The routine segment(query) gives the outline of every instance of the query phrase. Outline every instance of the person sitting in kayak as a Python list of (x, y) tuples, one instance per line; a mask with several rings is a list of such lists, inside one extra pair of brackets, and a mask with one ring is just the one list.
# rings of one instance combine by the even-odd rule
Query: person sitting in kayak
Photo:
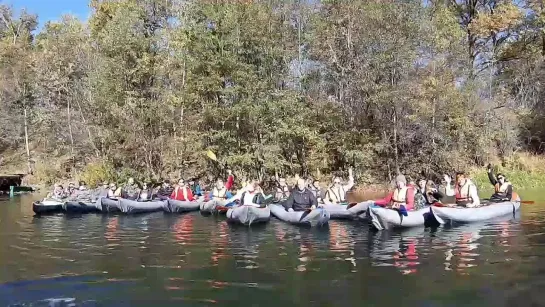
[(48, 193), (47, 198), (51, 198), (60, 199), (65, 198), (65, 192), (63, 186), (59, 184), (55, 184), (54, 187), (53, 191), (50, 193)]
[(153, 190), (147, 182), (144, 182), (142, 185), (142, 189), (140, 189), (137, 199), (137, 201), (148, 201), (152, 200), (153, 194)]
[(233, 203), (239, 201), (241, 205), (252, 205), (258, 207), (262, 207), (265, 201), (264, 193), (262, 192), (258, 181), (255, 180), (251, 182), (234, 196), (225, 201), (228, 203)]
[(72, 182), (70, 182), (65, 192), (65, 197), (71, 198), (75, 198), (77, 197), (77, 193), (78, 191), (74, 183)]
[(121, 197), (122, 193), (122, 189), (121, 188), (117, 188), (117, 185), (114, 183), (110, 183), (110, 187), (108, 191), (108, 198), (112, 199), (116, 199)]
[(455, 202), (457, 206), (468, 207), (468, 208), (480, 206), (480, 201), (476, 185), (468, 178), (464, 172), (458, 172), (456, 175), (456, 180), (457, 180), (455, 188), (453, 190), (455, 191), (447, 191), (447, 195), (451, 194), (455, 194)]
[(354, 185), (353, 171), (352, 168), (349, 168), (349, 179), (346, 185), (341, 185), (341, 177), (335, 177), (332, 185), (326, 192), (323, 199), (325, 204), (338, 204), (346, 202), (346, 192), (350, 190)]
[(135, 183), (134, 178), (129, 178), (127, 182), (127, 184), (122, 187), (122, 197), (126, 199), (135, 200), (137, 199), (139, 192), (140, 188), (139, 190), (138, 184)]
[(424, 179), (419, 179), (417, 188), (416, 186), (415, 194), (414, 211), (434, 204), (440, 201), (444, 196), (444, 195), (437, 190), (433, 181)]
[(297, 211), (306, 211), (315, 209), (319, 206), (316, 198), (312, 192), (306, 186), (305, 180), (301, 178), (297, 182), (297, 187), (292, 192), (288, 198), (282, 205), (290, 212)]
[(290, 190), (286, 182), (286, 178), (279, 178), (278, 174), (276, 172), (275, 177), (277, 183), (276, 190), (274, 198), (274, 202), (280, 202), (284, 201), (288, 198), (290, 194)]
[(389, 208), (399, 210), (400, 212), (404, 212), (409, 211), (414, 209), (415, 191), (414, 187), (408, 185), (405, 176), (399, 173), (395, 180), (396, 188), (391, 192), (384, 198), (374, 202), (375, 205)]
[(177, 185), (171, 195), (170, 198), (174, 200), (183, 201), (195, 201), (194, 195), (189, 187), (186, 183), (184, 179), (180, 179)]
[(164, 182), (158, 190), (156, 194), (157, 198), (161, 200), (167, 200), (172, 194), (174, 190), (174, 189), (170, 183), (170, 180), (166, 179), (162, 181)]
[(490, 201), (495, 202), (514, 201), (519, 199), (518, 193), (513, 192), (513, 187), (512, 185), (503, 174), (499, 173), (495, 176), (491, 164), (488, 164), (488, 177), (490, 182), (494, 187), (495, 191), (493, 195), (490, 197)]
[(319, 180), (314, 180), (310, 179), (309, 181), (308, 188), (314, 195), (316, 198), (318, 203), (321, 204), (323, 203), (323, 194), (324, 194), (321, 186)]
[(215, 186), (209, 194), (208, 197), (209, 200), (217, 200), (221, 202), (221, 205), (228, 206), (232, 205), (232, 203), (226, 204), (226, 200), (232, 198), (233, 196), (232, 194), (224, 183), (222, 179), (218, 179), (216, 182)]
[(454, 189), (451, 184), (452, 180), (451, 176), (447, 174), (444, 174), (442, 180), (441, 179), (441, 184), (438, 189), (438, 193), (443, 196), (440, 200), (442, 204), (443, 203), (450, 204), (455, 203), (455, 194)]
[(190, 189), (191, 189), (194, 196), (197, 197), (202, 196), (202, 190), (201, 186), (197, 180), (190, 180), (189, 185)]
[(110, 184), (106, 181), (103, 182), (97, 186), (97, 189), (95, 189), (93, 194), (93, 199), (96, 199), (104, 197), (108, 197), (109, 185)]

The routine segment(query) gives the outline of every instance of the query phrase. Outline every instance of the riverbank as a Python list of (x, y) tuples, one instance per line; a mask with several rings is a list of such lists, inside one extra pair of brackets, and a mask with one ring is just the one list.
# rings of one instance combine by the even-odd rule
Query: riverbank
[[(523, 153), (519, 153), (506, 160), (503, 166), (499, 164), (493, 166), (495, 174), (499, 173), (503, 173), (516, 189), (530, 189), (545, 188), (545, 157)], [(480, 189), (491, 189), (491, 185), (489, 181), (487, 171), (485, 167), (479, 168), (471, 168), (469, 172), (474, 181)]]

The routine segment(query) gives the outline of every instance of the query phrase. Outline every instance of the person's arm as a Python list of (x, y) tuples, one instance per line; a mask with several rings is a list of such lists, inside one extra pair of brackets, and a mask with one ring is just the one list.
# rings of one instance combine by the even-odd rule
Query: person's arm
[(324, 204), (329, 205), (333, 204), (331, 200), (330, 195), (331, 194), (330, 189), (327, 189), (323, 194), (322, 201), (323, 199)]
[(453, 187), (450, 182), (446, 182), (445, 186), (445, 190), (446, 196), (455, 196), (455, 191)]
[(317, 199), (312, 192), (307, 190), (309, 195), (311, 206), (311, 208), (316, 208), (318, 207), (318, 203)]
[(229, 173), (226, 184), (225, 185), (226, 190), (230, 190), (232, 187), (234, 183), (234, 177), (229, 170)]
[(178, 191), (178, 187), (175, 187), (170, 196), (171, 199), (178, 200), (177, 197)]
[(406, 210), (411, 211), (414, 207), (415, 189), (413, 188), (409, 188), (407, 191), (406, 208)]
[(244, 189), (241, 189), (241, 190), (227, 200), (226, 203), (232, 203), (236, 201), (241, 199), (243, 192), (244, 194)]
[(293, 210), (294, 198), (293, 194), (292, 194), (286, 199), (288, 200), (284, 201), (282, 205), (288, 210), (291, 209)]
[(490, 167), (488, 170), (488, 178), (491, 184), (494, 186), (498, 183), (496, 179), (492, 169)]
[(354, 180), (353, 173), (353, 169), (351, 168), (349, 168), (349, 176), (348, 183), (344, 186), (344, 190), (347, 192), (353, 187), (355, 183)]
[(480, 200), (478, 194), (477, 188), (473, 183), (470, 187), (469, 191), (470, 195), (473, 201), (472, 204), (474, 206), (479, 206), (480, 204)]
[(513, 188), (511, 184), (507, 187), (506, 195), (506, 199), (509, 200), (513, 199), (512, 198), (513, 192)]
[(432, 195), (436, 200), (440, 200), (444, 198), (445, 196), (444, 194), (437, 190), (438, 191), (434, 191), (433, 190)]
[(187, 193), (187, 195), (186, 200), (189, 201), (194, 201), (195, 199), (193, 193), (191, 189), (186, 189)]
[(378, 206), (385, 206), (391, 202), (394, 192), (390, 192), (385, 198), (377, 200), (374, 201), (374, 204)]

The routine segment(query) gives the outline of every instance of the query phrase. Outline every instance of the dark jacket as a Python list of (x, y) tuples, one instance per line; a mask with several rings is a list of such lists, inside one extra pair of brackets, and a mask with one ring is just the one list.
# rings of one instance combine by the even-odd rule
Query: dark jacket
[(283, 204), (286, 209), (292, 208), (295, 211), (304, 211), (311, 208), (313, 206), (318, 206), (317, 200), (312, 191), (306, 188), (302, 191), (296, 188), (292, 192), (288, 198)]
[(173, 192), (174, 191), (174, 187), (170, 186), (166, 188), (163, 186), (161, 187), (160, 187), (156, 194), (157, 198), (162, 199), (168, 199)]

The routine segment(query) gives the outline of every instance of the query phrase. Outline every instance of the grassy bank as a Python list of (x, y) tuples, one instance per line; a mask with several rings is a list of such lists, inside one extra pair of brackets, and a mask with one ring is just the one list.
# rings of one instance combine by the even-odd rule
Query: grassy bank
[[(520, 153), (514, 155), (505, 161), (504, 165), (494, 165), (494, 173), (503, 173), (514, 186), (518, 190), (528, 189), (545, 188), (545, 157), (533, 155), (525, 153)], [(470, 171), (471, 176), (480, 189), (492, 189), (489, 182), (486, 168), (472, 168)]]

